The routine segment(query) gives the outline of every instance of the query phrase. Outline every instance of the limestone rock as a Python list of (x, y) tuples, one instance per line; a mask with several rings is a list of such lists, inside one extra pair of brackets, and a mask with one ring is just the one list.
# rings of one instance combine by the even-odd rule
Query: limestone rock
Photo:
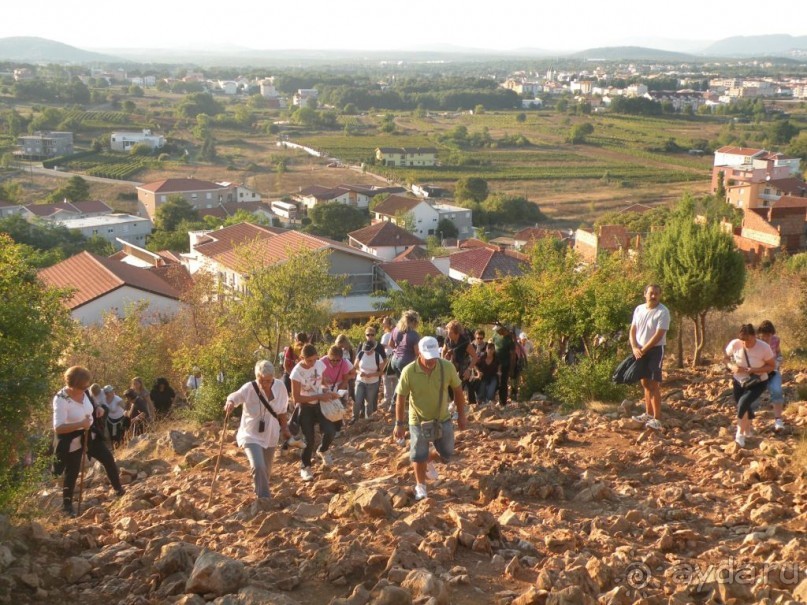
[(81, 557), (69, 557), (64, 563), (61, 570), (61, 575), (69, 584), (73, 584), (79, 581), (84, 576), (91, 571), (92, 567), (88, 560)]
[(545, 605), (549, 594), (546, 590), (539, 589), (533, 586), (523, 593), (511, 601), (511, 605)]
[(198, 446), (199, 442), (193, 434), (185, 431), (171, 430), (168, 434), (168, 439), (171, 447), (176, 454), (181, 455), (185, 455), (192, 449)]
[(416, 569), (411, 571), (401, 585), (402, 588), (409, 590), (414, 600), (419, 600), (425, 598), (433, 597), (435, 605), (448, 605), (450, 601), (449, 591), (446, 583), (430, 572), (424, 569)]
[(162, 546), (159, 557), (154, 561), (154, 567), (163, 579), (178, 572), (188, 573), (192, 570), (195, 561), (199, 554), (200, 548), (196, 545), (183, 542), (176, 542)]
[(591, 597), (583, 592), (578, 586), (570, 586), (558, 591), (551, 591), (547, 599), (546, 605), (596, 605), (596, 601)]
[(243, 563), (224, 556), (212, 551), (205, 550), (196, 560), (186, 587), (186, 592), (201, 594), (212, 594), (220, 596), (238, 591), (244, 584), (246, 580), (246, 573)]
[(356, 492), (353, 500), (354, 510), (358, 518), (363, 518), (367, 516), (374, 518), (387, 518), (391, 516), (392, 512), (392, 503), (388, 494), (383, 490), (376, 488), (359, 488)]
[(412, 596), (407, 590), (393, 585), (388, 585), (376, 590), (371, 593), (371, 599), (368, 605), (412, 605)]

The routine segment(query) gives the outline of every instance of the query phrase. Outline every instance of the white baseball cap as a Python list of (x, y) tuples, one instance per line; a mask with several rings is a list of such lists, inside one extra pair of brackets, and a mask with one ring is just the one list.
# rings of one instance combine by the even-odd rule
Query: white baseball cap
[(106, 393), (112, 393), (116, 390), (115, 389), (112, 385), (107, 385), (103, 388), (103, 392)]
[(418, 349), (421, 356), (425, 359), (435, 359), (440, 357), (439, 344), (435, 338), (429, 336), (421, 339), (418, 344)]

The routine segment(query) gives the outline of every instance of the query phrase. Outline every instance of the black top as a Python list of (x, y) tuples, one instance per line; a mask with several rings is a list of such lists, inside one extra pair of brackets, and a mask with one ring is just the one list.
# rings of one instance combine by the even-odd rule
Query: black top
[(451, 360), (460, 375), (470, 366), (470, 360), (467, 349), (470, 342), (465, 335), (460, 335), (457, 341), (453, 341), (449, 338), (446, 338), (445, 345), (448, 350), (448, 354), (447, 358)]
[(487, 360), (487, 355), (480, 356), (477, 362), (476, 367), (483, 379), (489, 379), (496, 376), (499, 370), (500, 365), (497, 357), (495, 353), (492, 360), (489, 364)]
[(168, 409), (171, 405), (175, 397), (175, 392), (170, 386), (166, 386), (164, 390), (161, 390), (157, 388), (153, 388), (150, 392), (151, 399), (156, 409)]

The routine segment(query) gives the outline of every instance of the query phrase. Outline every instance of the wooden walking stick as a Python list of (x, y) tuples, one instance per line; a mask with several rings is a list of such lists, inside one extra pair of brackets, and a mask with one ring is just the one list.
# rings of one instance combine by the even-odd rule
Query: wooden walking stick
[(81, 514), (81, 509), (83, 494), (83, 487), (87, 444), (89, 436), (89, 429), (85, 429), (83, 435), (81, 457), (80, 473), (79, 492), (77, 507), (77, 516)]
[(231, 410), (228, 410), (225, 415), (220, 442), (220, 447), (214, 471), (214, 475), (211, 484), (209, 500), (208, 499), (207, 508), (211, 505), (213, 496), (215, 492), (215, 481), (216, 483), (221, 458), (223, 450), (224, 440), (227, 430), (227, 425)]

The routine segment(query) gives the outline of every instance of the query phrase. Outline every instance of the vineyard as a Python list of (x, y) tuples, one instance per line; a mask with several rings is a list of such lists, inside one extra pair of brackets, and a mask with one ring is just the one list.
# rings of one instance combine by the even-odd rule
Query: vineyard
[(111, 125), (131, 125), (132, 123), (130, 115), (124, 112), (110, 111), (87, 111), (76, 109), (66, 112), (65, 119), (73, 122), (82, 124), (89, 127), (97, 127), (102, 128)]
[(134, 156), (127, 154), (116, 154), (103, 153), (90, 154), (74, 160), (70, 160), (63, 164), (65, 170), (72, 172), (82, 172), (86, 175), (121, 180), (128, 180), (133, 176), (144, 169), (159, 168), (161, 163), (153, 158)]

